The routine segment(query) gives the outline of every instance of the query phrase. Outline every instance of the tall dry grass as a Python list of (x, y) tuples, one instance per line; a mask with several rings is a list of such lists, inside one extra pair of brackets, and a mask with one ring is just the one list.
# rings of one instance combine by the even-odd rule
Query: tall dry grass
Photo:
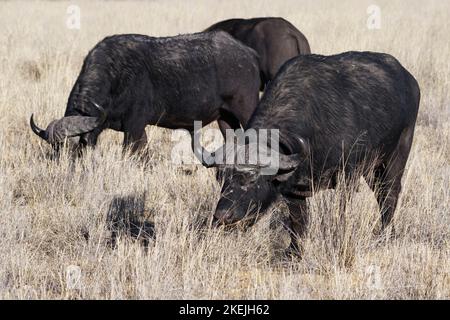
[[(450, 4), (446, 1), (376, 1), (381, 9), (382, 26), (380, 30), (368, 30), (366, 9), (372, 1), (267, 1), (231, 1), (78, 2), (0, 2), (0, 298), (93, 298), (97, 299), (112, 298), (213, 298), (334, 299), (341, 298), (450, 299), (450, 209), (450, 147), (450, 41)], [(116, 33), (141, 33), (153, 35), (170, 35), (199, 31), (221, 18), (238, 17), (283, 16), (295, 24), (309, 38), (313, 52), (327, 54), (351, 50), (370, 50), (392, 53), (419, 79), (423, 95), (414, 143), (403, 182), (404, 188), (395, 219), (398, 238), (384, 242), (371, 233), (378, 219), (378, 209), (372, 193), (364, 183), (352, 197), (344, 215), (339, 215), (338, 193), (330, 191), (320, 193), (310, 200), (311, 223), (305, 243), (305, 254), (301, 261), (284, 261), (278, 253), (286, 244), (288, 236), (279, 225), (287, 209), (280, 203), (251, 230), (226, 233), (204, 227), (218, 198), (220, 189), (213, 172), (198, 166), (177, 167), (171, 164), (170, 131), (148, 127), (150, 161), (146, 166), (134, 159), (121, 157), (121, 134), (105, 131), (97, 149), (89, 151), (83, 160), (72, 163), (64, 156), (57, 164), (47, 158), (49, 147), (34, 136), (28, 126), (28, 118), (33, 111), (42, 126), (52, 119), (63, 115), (66, 100), (88, 50), (104, 36)], [(74, 3), (81, 7), (81, 30), (68, 30), (65, 25), (67, 6)]]

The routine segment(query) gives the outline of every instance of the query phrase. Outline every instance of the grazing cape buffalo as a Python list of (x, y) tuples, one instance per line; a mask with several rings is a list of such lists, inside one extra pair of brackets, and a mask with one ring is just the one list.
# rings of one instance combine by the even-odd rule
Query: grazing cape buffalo
[(225, 31), (246, 45), (254, 49), (259, 54), (259, 59), (261, 82), (261, 90), (263, 90), (265, 85), (274, 78), (281, 66), (288, 60), (298, 55), (311, 53), (308, 41), (304, 35), (294, 26), (289, 22), (282, 18), (264, 17), (266, 18), (240, 19), (231, 19), (219, 22), (209, 27), (206, 31), (219, 30)]
[(70, 143), (81, 149), (87, 145), (95, 145), (100, 132), (107, 128), (125, 132), (124, 147), (132, 146), (132, 151), (136, 151), (146, 143), (145, 127), (150, 124), (173, 129), (180, 128), (193, 131), (195, 120), (202, 121), (203, 126), (218, 119), (220, 129), (237, 128), (241, 125), (246, 125), (258, 102), (260, 84), (257, 54), (250, 48), (237, 41), (224, 31), (211, 32), (162, 38), (156, 38), (143, 35), (116, 35), (105, 38), (94, 47), (85, 58), (81, 71), (69, 97), (64, 117), (50, 123), (46, 130), (40, 129), (35, 123), (31, 115), (30, 124), (33, 132), (48, 142), (56, 149), (68, 138)]
[(232, 224), (241, 220), (255, 222), (258, 212), (264, 212), (280, 195), (286, 199), (289, 207), (292, 238), (290, 249), (298, 252), (297, 238), (302, 237), (308, 222), (307, 197), (311, 196), (313, 190), (334, 188), (339, 174), (350, 178), (362, 174), (376, 195), (381, 211), (382, 229), (389, 225), (393, 216), (401, 188), (401, 180), (411, 147), (420, 98), (420, 91), (417, 81), (395, 58), (386, 54), (366, 52), (350, 52), (332, 56), (309, 55), (296, 57), (284, 65), (275, 79), (271, 82), (246, 128), (256, 130), (279, 129), (279, 164), (277, 173), (271, 176), (259, 174), (263, 163), (252, 166), (236, 166), (225, 168), (223, 190), (214, 215), (215, 224)]

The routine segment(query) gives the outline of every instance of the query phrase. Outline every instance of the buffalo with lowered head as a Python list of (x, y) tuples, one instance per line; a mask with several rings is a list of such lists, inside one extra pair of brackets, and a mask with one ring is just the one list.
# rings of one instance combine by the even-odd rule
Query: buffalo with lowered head
[(173, 129), (181, 128), (193, 131), (195, 121), (202, 121), (203, 126), (217, 119), (221, 131), (246, 125), (258, 102), (260, 82), (257, 55), (254, 51), (236, 40), (224, 32), (218, 31), (162, 38), (158, 38), (134, 34), (110, 36), (101, 41), (90, 51), (85, 59), (80, 73), (69, 96), (64, 117), (51, 122), (45, 130), (38, 127), (31, 115), (30, 124), (33, 132), (49, 143), (57, 150), (66, 141), (74, 148), (79, 150), (88, 145), (92, 146), (96, 144), (99, 134), (106, 128), (124, 132), (124, 147), (131, 147), (134, 152), (144, 146), (147, 140), (145, 129), (148, 124)]
[(308, 220), (307, 198), (312, 196), (314, 190), (336, 187), (339, 173), (352, 182), (351, 176), (363, 174), (376, 196), (381, 212), (382, 229), (386, 228), (392, 220), (401, 189), (401, 180), (411, 147), (420, 98), (420, 91), (417, 81), (395, 58), (386, 54), (367, 52), (350, 52), (331, 56), (310, 55), (296, 57), (284, 65), (277, 76), (269, 85), (246, 128), (256, 130), (279, 129), (279, 163), (276, 174), (268, 175), (260, 174), (266, 163), (258, 163), (252, 166), (239, 165), (223, 168), (224, 183), (221, 195), (214, 214), (214, 223), (229, 225), (243, 220), (254, 224), (258, 213), (262, 213), (279, 198), (287, 200), (290, 216), (290, 229), (292, 233), (291, 252), (299, 252), (298, 239), (304, 235)]
[(241, 19), (231, 19), (219, 22), (209, 27), (206, 31), (221, 30), (228, 33), (246, 45), (254, 49), (259, 54), (259, 61), (261, 81), (261, 90), (263, 90), (266, 84), (273, 79), (280, 68), (285, 62), (294, 57), (301, 54), (311, 54), (310, 46), (306, 38), (294, 25), (282, 18), (274, 17), (261, 17), (263, 18)]

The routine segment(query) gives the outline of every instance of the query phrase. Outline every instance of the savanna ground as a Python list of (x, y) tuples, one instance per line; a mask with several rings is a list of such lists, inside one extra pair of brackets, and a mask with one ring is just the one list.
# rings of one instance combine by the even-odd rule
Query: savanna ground
[[(444, 1), (307, 1), (177, 1), (142, 2), (0, 2), (0, 298), (86, 298), (105, 299), (150, 298), (339, 299), (343, 298), (450, 299), (450, 40), (450, 1)], [(302, 261), (282, 259), (278, 251), (286, 245), (288, 236), (280, 226), (280, 218), (287, 212), (283, 204), (278, 205), (251, 230), (226, 233), (205, 227), (221, 191), (213, 171), (196, 165), (176, 166), (171, 163), (171, 131), (149, 127), (148, 164), (121, 155), (121, 134), (109, 130), (101, 136), (99, 148), (88, 152), (84, 159), (73, 164), (65, 156), (58, 164), (48, 158), (49, 147), (31, 132), (27, 121), (33, 111), (41, 127), (63, 114), (67, 97), (80, 69), (83, 58), (91, 47), (105, 36), (117, 33), (140, 33), (158, 36), (196, 32), (225, 17), (282, 16), (294, 23), (309, 39), (313, 52), (327, 54), (353, 50), (379, 51), (393, 54), (416, 76), (422, 88), (422, 99), (414, 143), (403, 182), (404, 188), (395, 219), (397, 238), (386, 241), (374, 235), (379, 216), (376, 202), (369, 188), (361, 181), (360, 191), (353, 196), (345, 214), (339, 215), (336, 192), (320, 192), (310, 200), (311, 224), (304, 243), (305, 251)], [(81, 10), (81, 29), (68, 29), (66, 8), (75, 3)], [(381, 29), (371, 30), (367, 26), (367, 9), (372, 3), (380, 7)]]

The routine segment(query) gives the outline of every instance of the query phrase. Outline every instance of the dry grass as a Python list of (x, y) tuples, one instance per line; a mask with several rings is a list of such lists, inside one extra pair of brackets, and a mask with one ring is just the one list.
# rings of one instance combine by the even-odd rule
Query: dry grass
[[(450, 181), (450, 59), (450, 5), (443, 1), (377, 1), (382, 10), (382, 30), (370, 31), (366, 27), (368, 1), (244, 1), (179, 1), (147, 2), (80, 2), (82, 18), (80, 31), (65, 28), (67, 2), (0, 2), (0, 298), (140, 298), (239, 298), (308, 299), (371, 298), (408, 299), (450, 298)], [(204, 228), (203, 224), (214, 208), (220, 190), (212, 171), (196, 166), (180, 168), (170, 163), (171, 146), (170, 131), (148, 127), (150, 162), (146, 167), (132, 159), (120, 157), (121, 134), (104, 132), (99, 147), (73, 165), (65, 157), (58, 164), (47, 159), (48, 147), (32, 134), (26, 121), (32, 112), (37, 113), (37, 119), (42, 125), (63, 114), (67, 97), (79, 71), (83, 57), (91, 47), (105, 35), (130, 32), (157, 35), (169, 35), (198, 31), (220, 19), (238, 16), (247, 17), (264, 15), (284, 16), (302, 30), (310, 40), (313, 52), (326, 54), (352, 50), (375, 50), (393, 54), (416, 76), (421, 85), (423, 96), (415, 139), (404, 181), (404, 191), (396, 215), (397, 239), (385, 242), (371, 234), (378, 217), (376, 202), (367, 186), (362, 185), (344, 216), (338, 216), (336, 192), (322, 192), (310, 201), (312, 221), (305, 245), (305, 255), (302, 261), (283, 262), (276, 252), (285, 245), (286, 236), (277, 223), (287, 210), (281, 205), (249, 231), (226, 234)], [(66, 278), (68, 266), (77, 266), (82, 270), (79, 286), (71, 289)]]

